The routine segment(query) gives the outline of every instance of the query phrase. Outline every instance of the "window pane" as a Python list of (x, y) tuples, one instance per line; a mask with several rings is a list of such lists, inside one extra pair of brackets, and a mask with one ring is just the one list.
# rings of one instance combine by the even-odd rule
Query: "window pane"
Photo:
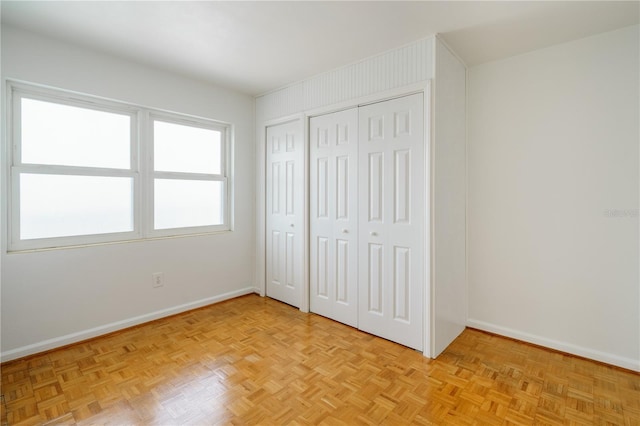
[(133, 179), (124, 177), (108, 177), (30, 174), (20, 174), (20, 239), (27, 239), (98, 234), (133, 231)]
[(221, 131), (158, 121), (154, 121), (154, 170), (159, 171), (200, 173), (213, 174), (221, 174), (222, 167), (221, 156)]
[(22, 163), (114, 168), (125, 169), (130, 168), (130, 116), (23, 98), (21, 104)]
[(223, 181), (199, 181), (187, 180), (155, 179), (154, 198), (154, 229), (162, 229), (216, 225), (223, 224)]

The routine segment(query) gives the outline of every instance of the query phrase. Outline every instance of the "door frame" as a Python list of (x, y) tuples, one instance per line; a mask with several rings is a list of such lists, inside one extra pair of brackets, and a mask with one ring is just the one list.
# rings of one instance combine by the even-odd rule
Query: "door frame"
[(424, 190), (424, 250), (423, 257), (424, 265), (423, 334), (424, 344), (423, 355), (432, 359), (434, 315), (433, 303), (434, 297), (434, 243), (432, 239), (434, 220), (431, 208), (433, 193), (432, 188), (434, 167), (433, 166), (433, 123), (434, 117), (432, 79), (420, 83), (365, 96), (325, 106), (304, 110), (298, 113), (275, 119), (266, 120), (258, 125), (256, 130), (260, 137), (257, 142), (256, 157), (256, 264), (255, 280), (256, 292), (262, 296), (266, 296), (266, 145), (266, 132), (268, 127), (295, 121), (299, 121), (303, 133), (304, 171), (304, 228), (303, 232), (304, 250), (303, 287), (300, 311), (309, 313), (310, 277), (310, 260), (309, 237), (310, 226), (309, 209), (309, 139), (310, 118), (318, 116), (419, 93), (423, 93), (424, 135), (424, 165), (425, 175)]
[(296, 114), (277, 119), (265, 121), (259, 128), (261, 136), (260, 140), (261, 145), (257, 151), (256, 195), (257, 202), (256, 267), (256, 292), (262, 297), (266, 296), (266, 231), (267, 216), (266, 205), (266, 193), (267, 129), (274, 126), (291, 123), (298, 122), (303, 140), (302, 141), (304, 163), (303, 168), (304, 183), (303, 218), (304, 225), (302, 232), (304, 265), (301, 285), (302, 289), (302, 295), (299, 304), (301, 312), (309, 312), (309, 246), (308, 241), (309, 219), (309, 187), (308, 164), (309, 160), (308, 149), (308, 125), (304, 114)]

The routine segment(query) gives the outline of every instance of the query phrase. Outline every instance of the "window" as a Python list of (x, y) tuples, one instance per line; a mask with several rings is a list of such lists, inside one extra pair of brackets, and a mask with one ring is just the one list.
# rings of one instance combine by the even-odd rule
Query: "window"
[(154, 230), (172, 229), (184, 227), (223, 226), (225, 222), (224, 206), (226, 179), (222, 173), (224, 169), (224, 159), (223, 141), (225, 132), (223, 127), (209, 126), (198, 127), (168, 120), (163, 117), (152, 116), (153, 152), (153, 166)]
[(11, 165), (9, 208), (10, 250), (32, 249), (211, 232), (229, 230), (229, 173), (227, 159), (231, 126), (220, 122), (161, 112), (120, 103), (11, 83), (10, 156)]

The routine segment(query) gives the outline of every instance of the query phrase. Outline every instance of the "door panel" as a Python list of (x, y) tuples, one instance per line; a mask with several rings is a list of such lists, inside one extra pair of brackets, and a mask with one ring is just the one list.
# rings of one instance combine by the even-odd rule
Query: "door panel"
[(424, 249), (424, 133), (423, 94), (418, 94), (361, 107), (359, 111), (359, 127), (361, 138), (359, 149), (359, 245), (361, 256), (359, 265), (360, 279), (358, 325), (360, 329), (419, 350), (423, 350), (423, 339)]
[(349, 303), (349, 285), (353, 285), (350, 281), (350, 277), (349, 272), (352, 266), (349, 263), (349, 251), (350, 245), (348, 240), (342, 239), (336, 239), (336, 301), (345, 304)]
[(394, 293), (394, 310), (393, 317), (398, 320), (410, 321), (409, 311), (410, 312), (409, 294), (411, 293), (411, 270), (410, 266), (411, 262), (411, 249), (406, 247), (394, 247), (394, 279), (393, 283)]
[(271, 297), (297, 307), (301, 305), (303, 291), (304, 249), (304, 154), (301, 122), (296, 121), (268, 127), (266, 137), (267, 167), (266, 200), (267, 204), (266, 233), (267, 260), (266, 265), (266, 294)]
[[(384, 247), (382, 244), (368, 243), (369, 250), (368, 263), (368, 273), (367, 280), (368, 284), (360, 294), (368, 296), (368, 308), (367, 313), (372, 314), (383, 315), (383, 308), (382, 304), (384, 295), (382, 291), (384, 278), (383, 268), (384, 254)], [(374, 329), (370, 329), (373, 334), (377, 334)]]
[(352, 326), (357, 326), (358, 311), (357, 276), (358, 249), (357, 238), (357, 193), (358, 111), (354, 109), (312, 118), (310, 122), (310, 242), (310, 310), (314, 312)]
[(368, 176), (368, 198), (366, 203), (369, 207), (369, 222), (374, 222), (383, 223), (383, 206), (384, 196), (383, 192), (384, 170), (384, 152), (375, 152), (369, 153)]

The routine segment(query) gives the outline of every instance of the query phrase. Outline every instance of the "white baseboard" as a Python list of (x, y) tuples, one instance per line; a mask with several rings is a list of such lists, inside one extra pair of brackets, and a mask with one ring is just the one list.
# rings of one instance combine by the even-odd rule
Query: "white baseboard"
[(46, 340), (0, 353), (0, 362), (5, 362), (75, 343), (134, 326), (201, 307), (213, 304), (237, 297), (257, 292), (255, 286), (242, 289), (203, 299), (123, 320), (111, 323), (74, 333)]
[(482, 321), (471, 319), (467, 319), (467, 326), (481, 330), (504, 336), (567, 353), (602, 362), (634, 371), (640, 372), (640, 359), (636, 359), (628, 358), (592, 349), (574, 345), (569, 343), (558, 341), (535, 335), (504, 327)]

